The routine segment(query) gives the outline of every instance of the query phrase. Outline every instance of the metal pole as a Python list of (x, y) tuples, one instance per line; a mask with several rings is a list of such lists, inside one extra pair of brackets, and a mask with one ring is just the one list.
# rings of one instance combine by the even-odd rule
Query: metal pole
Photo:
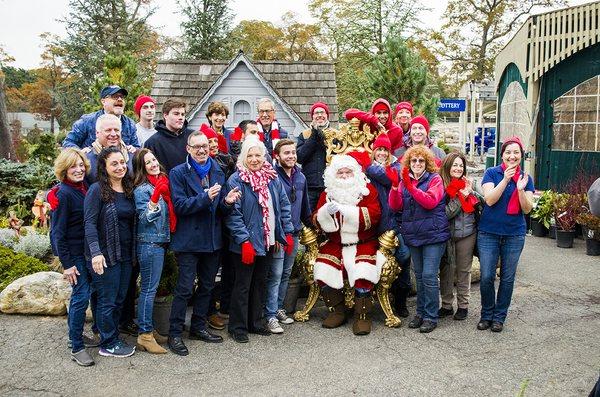
[(478, 123), (481, 129), (481, 151), (480, 156), (481, 154), (481, 161), (483, 162), (485, 157), (484, 150), (484, 135), (485, 137), (484, 130), (483, 109), (483, 100), (479, 100), (479, 123)]
[(476, 121), (475, 119), (476, 117), (476, 110), (475, 106), (476, 96), (476, 91), (475, 82), (471, 81), (470, 85), (471, 99), (470, 105), (471, 109), (471, 113), (470, 118), (471, 122), (469, 123), (470, 127), (469, 126), (470, 140), (470, 146), (469, 159), (472, 163), (474, 161), (475, 145)]

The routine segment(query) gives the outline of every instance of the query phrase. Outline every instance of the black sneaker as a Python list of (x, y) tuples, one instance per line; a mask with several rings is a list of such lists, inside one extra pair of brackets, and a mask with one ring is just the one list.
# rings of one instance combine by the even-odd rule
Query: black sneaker
[(458, 308), (456, 312), (453, 317), (454, 320), (458, 320), (461, 321), (466, 319), (468, 315), (468, 309), (464, 308)]
[(443, 307), (438, 310), (438, 317), (442, 318), (448, 316), (450, 316), (454, 314), (454, 312), (452, 308), (451, 309), (443, 308)]
[(423, 319), (419, 316), (416, 315), (409, 323), (408, 326), (409, 328), (414, 329), (419, 328), (423, 323)]
[(429, 320), (425, 320), (419, 328), (419, 332), (422, 333), (429, 333), (434, 330), (437, 326), (437, 324)]
[(477, 325), (477, 329), (480, 330), (486, 330), (490, 328), (491, 326), (491, 321), (487, 320), (480, 320), (478, 324)]
[(492, 321), (491, 328), (490, 326), (492, 332), (502, 332), (503, 328), (503, 323), (495, 321), (493, 323)]
[(119, 332), (134, 336), (138, 336), (139, 329), (138, 325), (133, 322), (126, 324), (120, 324), (119, 327)]
[(230, 332), (231, 337), (233, 338), (235, 342), (240, 343), (248, 343), (249, 341), (248, 335), (243, 333), (238, 333)]

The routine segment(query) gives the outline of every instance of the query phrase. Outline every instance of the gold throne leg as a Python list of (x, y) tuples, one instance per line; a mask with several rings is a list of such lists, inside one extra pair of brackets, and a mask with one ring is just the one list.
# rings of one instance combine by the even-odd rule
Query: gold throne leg
[(392, 309), (389, 297), (389, 287), (383, 285), (380, 282), (377, 286), (377, 297), (381, 307), (386, 317), (385, 321), (385, 325), (389, 327), (400, 327), (402, 323), (399, 317), (395, 315)]
[(391, 306), (389, 295), (389, 290), (398, 275), (400, 270), (393, 253), (398, 243), (398, 241), (393, 231), (388, 231), (379, 236), (379, 242), (380, 246), (379, 251), (386, 259), (382, 268), (380, 280), (376, 287), (377, 297), (381, 307), (386, 316), (385, 325), (389, 327), (400, 327), (402, 323), (399, 317), (395, 315)]
[(320, 289), (319, 285), (314, 281), (310, 286), (309, 294), (307, 299), (302, 310), (295, 312), (293, 317), (295, 321), (301, 322), (305, 322), (309, 320), (309, 313), (312, 309), (316, 303), (320, 295)]
[(314, 279), (314, 266), (318, 253), (317, 233), (313, 230), (305, 226), (300, 233), (300, 243), (306, 246), (305, 261), (302, 269), (305, 280), (310, 287), (309, 294), (302, 310), (296, 312), (293, 317), (295, 321), (301, 322), (305, 322), (309, 320), (309, 313), (316, 303), (320, 295), (320, 288), (318, 284)]

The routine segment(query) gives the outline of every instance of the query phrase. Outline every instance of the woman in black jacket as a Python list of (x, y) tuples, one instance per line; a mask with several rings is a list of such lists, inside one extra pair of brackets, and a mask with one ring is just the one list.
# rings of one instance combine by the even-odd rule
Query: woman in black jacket
[(131, 276), (133, 255), (135, 207), (133, 197), (133, 183), (127, 172), (127, 161), (118, 148), (110, 147), (102, 150), (98, 157), (97, 169), (98, 181), (90, 186), (84, 202), (85, 236), (85, 248), (88, 268), (92, 276), (93, 284), (98, 294), (97, 322), (101, 337), (101, 341), (99, 355), (106, 356), (125, 357), (133, 355), (135, 349), (119, 339), (118, 323)]

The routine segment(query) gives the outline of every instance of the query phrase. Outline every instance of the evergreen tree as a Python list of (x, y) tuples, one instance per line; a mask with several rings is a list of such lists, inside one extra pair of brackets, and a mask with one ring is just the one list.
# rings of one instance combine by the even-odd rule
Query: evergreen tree
[(418, 54), (407, 46), (406, 41), (399, 37), (388, 37), (384, 44), (382, 52), (372, 58), (371, 62), (364, 68), (365, 86), (357, 94), (355, 106), (368, 110), (376, 97), (386, 98), (392, 105), (400, 101), (411, 101), (415, 110), (415, 114), (423, 113), (431, 122), (435, 121), (438, 103), (437, 89), (431, 80), (427, 66)]
[(229, 7), (229, 0), (178, 0), (178, 4), (183, 8), (181, 12), (186, 18), (181, 25), (183, 34), (184, 48), (182, 55), (186, 58), (199, 59), (228, 59), (232, 54), (227, 42), (227, 38), (232, 29), (231, 24), (233, 19), (233, 15)]

